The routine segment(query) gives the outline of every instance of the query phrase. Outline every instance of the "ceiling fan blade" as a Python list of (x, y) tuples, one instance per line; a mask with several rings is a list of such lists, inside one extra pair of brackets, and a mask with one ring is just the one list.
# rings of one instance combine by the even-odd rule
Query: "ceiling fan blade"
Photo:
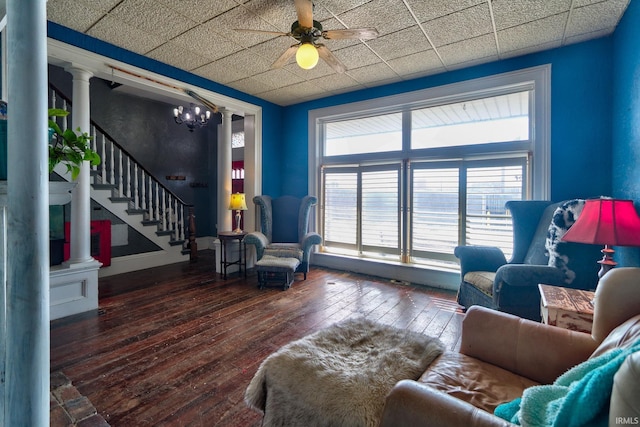
[(294, 0), (295, 6), (300, 27), (305, 28), (313, 28), (313, 4), (311, 0)]
[(287, 33), (274, 31), (259, 30), (251, 29), (234, 29), (234, 31), (243, 32), (256, 33), (267, 34), (271, 34), (281, 36), (289, 36), (293, 35), (291, 33)]
[(379, 34), (375, 28), (363, 28), (359, 29), (346, 29), (330, 30), (322, 31), (322, 37), (326, 39), (331, 39), (335, 40), (342, 39), (357, 39), (368, 40), (377, 38)]
[(346, 69), (345, 65), (341, 62), (338, 59), (328, 48), (322, 44), (315, 44), (317, 49), (320, 57), (321, 58), (338, 73), (345, 73)]
[(290, 47), (286, 50), (284, 52), (272, 65), (271, 68), (282, 68), (296, 52), (299, 46), (299, 44), (295, 44)]

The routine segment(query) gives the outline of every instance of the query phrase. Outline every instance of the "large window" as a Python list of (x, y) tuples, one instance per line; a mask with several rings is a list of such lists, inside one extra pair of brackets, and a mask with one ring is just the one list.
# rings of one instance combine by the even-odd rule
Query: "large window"
[[(323, 251), (331, 253), (415, 263), (450, 264), (456, 261), (453, 253), (455, 246), (468, 244), (500, 246), (508, 257), (512, 251), (512, 228), (510, 214), (505, 209), (505, 201), (547, 196), (546, 181), (540, 177), (548, 166), (547, 122), (540, 117), (548, 117), (545, 102), (545, 70), (534, 70), (542, 73), (533, 79), (508, 76), (509, 84), (499, 84), (500, 78), (490, 78), (481, 89), (455, 91), (456, 87), (439, 88), (436, 97), (414, 98), (394, 104), (381, 102), (374, 108), (338, 108), (325, 115), (319, 112), (314, 123), (317, 140), (313, 150), (316, 154), (314, 169), (319, 171), (317, 185), (320, 204), (318, 226), (323, 238)], [(460, 84), (463, 90), (469, 85)]]

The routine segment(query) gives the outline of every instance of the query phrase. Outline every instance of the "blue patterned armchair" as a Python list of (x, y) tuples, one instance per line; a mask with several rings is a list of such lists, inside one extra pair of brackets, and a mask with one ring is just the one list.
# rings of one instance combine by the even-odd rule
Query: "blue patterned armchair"
[(313, 196), (306, 196), (301, 199), (291, 196), (284, 196), (273, 199), (269, 196), (262, 195), (253, 197), (253, 201), (260, 209), (260, 219), (261, 231), (251, 232), (244, 239), (245, 244), (255, 246), (258, 262), (265, 254), (278, 257), (296, 258), (301, 262), (295, 271), (303, 273), (305, 281), (309, 266), (309, 260), (312, 246), (322, 243), (320, 235), (314, 232), (309, 232), (309, 219), (312, 207), (317, 204), (317, 198)]
[(512, 215), (514, 248), (512, 257), (508, 262), (500, 248), (489, 246), (457, 246), (453, 252), (460, 261), (461, 273), (461, 282), (458, 294), (458, 302), (467, 309), (472, 305), (480, 305), (537, 321), (541, 321), (539, 283), (581, 289), (594, 289), (597, 284), (598, 261), (601, 256), (599, 246), (559, 241), (566, 231), (573, 223), (581, 211), (584, 201), (577, 199), (563, 202), (553, 203), (549, 201), (510, 201), (505, 204)]

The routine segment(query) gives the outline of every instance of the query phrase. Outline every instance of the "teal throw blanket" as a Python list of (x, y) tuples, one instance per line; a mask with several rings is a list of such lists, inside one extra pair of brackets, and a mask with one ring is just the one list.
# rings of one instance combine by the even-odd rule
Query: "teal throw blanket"
[(495, 410), (495, 415), (512, 423), (525, 426), (556, 426), (560, 427), (585, 426), (606, 426), (608, 422), (608, 411), (614, 376), (625, 359), (629, 354), (640, 351), (640, 340), (637, 340), (629, 349), (615, 348), (597, 357), (588, 360), (572, 368), (561, 376), (551, 385), (533, 386), (525, 389), (522, 397), (498, 406)]

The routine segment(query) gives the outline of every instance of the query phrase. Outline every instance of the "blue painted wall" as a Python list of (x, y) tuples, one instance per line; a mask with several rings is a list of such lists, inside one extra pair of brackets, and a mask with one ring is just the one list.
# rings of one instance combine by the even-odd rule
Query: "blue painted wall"
[[(617, 28), (613, 40), (613, 70), (612, 137), (613, 159), (612, 163), (613, 197), (636, 200), (636, 209), (640, 209), (640, 46), (638, 42), (640, 38), (640, 2), (632, 1)], [(616, 257), (621, 266), (640, 266), (640, 248), (617, 248)]]
[(344, 94), (286, 107), (284, 115), (287, 119), (283, 131), (283, 142), (287, 157), (282, 184), (282, 193), (297, 195), (307, 194), (307, 159), (308, 151), (305, 137), (308, 133), (308, 114), (309, 110), (413, 91), (511, 71), (544, 64), (552, 63), (552, 97), (551, 164), (552, 178), (551, 195), (554, 200), (576, 197), (592, 197), (611, 193), (611, 116), (611, 36), (562, 48), (399, 83)]

